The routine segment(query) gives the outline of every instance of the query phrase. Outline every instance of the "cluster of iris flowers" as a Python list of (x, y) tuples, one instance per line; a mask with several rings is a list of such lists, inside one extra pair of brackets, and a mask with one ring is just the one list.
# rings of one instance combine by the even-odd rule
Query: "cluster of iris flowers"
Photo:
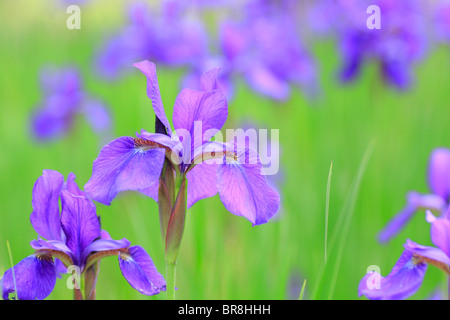
[[(245, 217), (254, 225), (266, 223), (276, 214), (280, 204), (279, 193), (268, 184), (258, 153), (244, 140), (239, 139), (225, 143), (209, 140), (219, 131), (226, 121), (228, 113), (226, 98), (217, 80), (218, 68), (206, 71), (200, 78), (201, 90), (183, 89), (175, 100), (172, 129), (165, 114), (160, 94), (155, 65), (147, 60), (134, 64), (146, 76), (148, 93), (156, 116), (155, 134), (144, 130), (135, 137), (119, 137), (103, 147), (93, 165), (92, 175), (82, 192), (75, 183), (71, 173), (65, 183), (62, 174), (47, 169), (37, 181), (33, 190), (33, 208), (31, 222), (39, 237), (31, 242), (34, 253), (6, 271), (2, 281), (4, 299), (14, 292), (19, 299), (43, 299), (51, 293), (59, 272), (76, 265), (84, 277), (84, 294), (75, 286), (74, 297), (78, 299), (94, 299), (99, 260), (105, 256), (118, 255), (120, 268), (125, 278), (135, 289), (144, 294), (151, 295), (167, 289), (167, 296), (174, 299), (175, 289), (175, 267), (179, 248), (183, 235), (186, 210), (199, 200), (219, 194), (226, 208), (233, 214)], [(110, 238), (106, 231), (101, 230), (100, 221), (96, 214), (94, 201), (109, 205), (118, 193), (127, 190), (136, 190), (158, 201), (162, 237), (165, 241), (165, 252), (167, 283), (154, 266), (150, 257), (141, 246), (133, 246), (125, 239), (117, 241)], [(197, 123), (201, 123), (200, 136), (194, 133)]]
[[(200, 13), (213, 5), (210, 1), (195, 1), (195, 13), (186, 2), (162, 1), (159, 11), (143, 2), (135, 1), (128, 8), (128, 23), (97, 48), (94, 65), (96, 73), (106, 79), (113, 80), (132, 70), (132, 64), (143, 73), (147, 82), (147, 90), (155, 115), (155, 133), (143, 130), (134, 137), (119, 137), (104, 146), (93, 163), (92, 176), (81, 191), (75, 182), (75, 175), (71, 172), (65, 182), (62, 173), (45, 169), (33, 188), (31, 222), (39, 238), (30, 242), (34, 253), (6, 271), (1, 280), (4, 300), (14, 294), (16, 299), (44, 299), (52, 292), (57, 278), (69, 268), (75, 266), (83, 277), (84, 293), (77, 284), (74, 289), (74, 299), (95, 299), (95, 287), (101, 257), (116, 255), (123, 275), (133, 288), (146, 295), (154, 295), (166, 290), (168, 298), (175, 298), (175, 278), (178, 249), (182, 240), (186, 211), (198, 201), (218, 194), (226, 209), (235, 215), (244, 217), (254, 225), (267, 223), (280, 208), (280, 195), (267, 179), (258, 153), (250, 145), (234, 141), (224, 142), (212, 141), (213, 136), (225, 125), (228, 114), (228, 102), (232, 100), (237, 80), (242, 79), (255, 91), (275, 101), (288, 101), (293, 85), (300, 87), (306, 96), (311, 97), (319, 92), (318, 67), (300, 27), (306, 27), (317, 36), (330, 36), (336, 40), (341, 64), (338, 74), (341, 82), (354, 81), (367, 61), (375, 61), (379, 66), (381, 80), (397, 89), (405, 90), (413, 86), (413, 69), (434, 44), (450, 42), (450, 2), (438, 1), (424, 14), (423, 4), (414, 0), (389, 1), (321, 0), (305, 5), (295, 1), (248, 0), (238, 4), (220, 1), (212, 8), (241, 14), (224, 15), (216, 25), (217, 35), (211, 36), (200, 18)], [(407, 198), (407, 205), (380, 233), (379, 242), (388, 242), (418, 209), (426, 208), (426, 219), (431, 225), (431, 238), (436, 247), (426, 247), (407, 239), (405, 250), (389, 275), (367, 274), (361, 281), (358, 292), (370, 299), (403, 299), (409, 297), (419, 288), (428, 265), (435, 265), (450, 275), (450, 150), (437, 148), (431, 156), (429, 171), (430, 194), (424, 195), (412, 191)], [(83, 89), (80, 73), (73, 66), (44, 72), (41, 81), (44, 97), (31, 118), (31, 129), (38, 140), (59, 139), (72, 128), (76, 115), (83, 114), (96, 132), (107, 132), (111, 126), (111, 119), (106, 106)], [(166, 280), (156, 269), (148, 253), (140, 246), (131, 244), (127, 239), (113, 240), (101, 226), (93, 201), (109, 206), (118, 193), (128, 190), (138, 191), (158, 202), (161, 232), (165, 246)], [(165, 113), (160, 94), (155, 63), (167, 67), (182, 68), (186, 71), (180, 85), (182, 89), (175, 102), (171, 126)], [(365, 9), (375, 2), (383, 12), (382, 29), (370, 31), (366, 25)], [(201, 123), (200, 137), (195, 135), (197, 123)]]
[[(428, 175), (428, 181), (431, 193), (423, 195), (416, 192), (409, 192), (405, 208), (398, 213), (379, 234), (379, 241), (387, 242), (398, 233), (419, 209), (426, 209), (426, 221), (431, 224), (430, 232), (431, 240), (436, 247), (424, 246), (407, 239), (404, 245), (405, 249), (390, 273), (385, 278), (376, 272), (368, 272), (361, 281), (358, 289), (359, 295), (363, 295), (370, 299), (405, 299), (413, 295), (421, 287), (428, 265), (434, 266), (442, 270), (446, 275), (450, 276), (450, 149), (438, 148), (433, 151), (429, 160)], [(438, 218), (431, 212), (438, 213)]]

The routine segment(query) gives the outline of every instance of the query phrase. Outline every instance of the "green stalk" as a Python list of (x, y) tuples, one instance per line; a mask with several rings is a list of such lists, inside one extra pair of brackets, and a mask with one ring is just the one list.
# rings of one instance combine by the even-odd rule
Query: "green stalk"
[(167, 299), (171, 300), (175, 299), (176, 263), (184, 229), (187, 204), (187, 182), (184, 176), (182, 178), (181, 183), (174, 206), (173, 207), (168, 224), (166, 234), (165, 251), (166, 273), (166, 285)]
[(176, 262), (170, 262), (166, 260), (166, 299), (169, 300), (175, 300), (175, 293), (176, 273)]
[(330, 198), (331, 180), (333, 163), (332, 161), (329, 170), (326, 192), (326, 198), (325, 219), (325, 229), (324, 250), (324, 262), (326, 265), (327, 261), (327, 251), (328, 233), (329, 203)]

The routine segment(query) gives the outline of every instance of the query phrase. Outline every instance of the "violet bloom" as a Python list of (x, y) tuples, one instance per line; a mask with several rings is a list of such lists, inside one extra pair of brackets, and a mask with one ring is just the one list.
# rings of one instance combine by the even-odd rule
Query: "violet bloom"
[(444, 212), (449, 204), (450, 200), (450, 150), (443, 148), (437, 148), (431, 154), (428, 166), (428, 182), (431, 193), (429, 194), (423, 194), (413, 191), (407, 194), (407, 204), (387, 225), (379, 234), (379, 241), (384, 243), (388, 241), (399, 232), (419, 209), (428, 209), (440, 212)]
[[(407, 89), (412, 85), (414, 78), (413, 70), (416, 64), (423, 59), (427, 48), (427, 36), (423, 11), (420, 1), (412, 0), (399, 0), (395, 1), (385, 0), (340, 0), (336, 1), (322, 0), (311, 9), (310, 19), (326, 19), (326, 21), (315, 20), (311, 23), (312, 27), (320, 33), (328, 32), (333, 34), (338, 40), (338, 51), (341, 58), (341, 66), (339, 72), (340, 80), (344, 83), (354, 81), (360, 75), (364, 66), (368, 63), (374, 62), (378, 65), (381, 78), (388, 84), (395, 88), (402, 90)], [(369, 5), (377, 5), (380, 9), (380, 29), (369, 29), (366, 24), (371, 14), (366, 12)]]
[(106, 134), (110, 128), (111, 122), (109, 113), (103, 103), (87, 94), (83, 89), (81, 77), (78, 70), (73, 67), (58, 68), (47, 68), (42, 70), (41, 75), (41, 83), (43, 94), (43, 98), (40, 103), (40, 107), (35, 110), (31, 119), (31, 127), (33, 134), (38, 140), (45, 141), (59, 138), (65, 135), (72, 129), (75, 119), (78, 114), (84, 115), (88, 122), (97, 133)]
[(423, 246), (407, 239), (404, 251), (388, 276), (384, 277), (377, 273), (369, 273), (364, 276), (359, 285), (358, 291), (360, 296), (363, 295), (370, 299), (378, 300), (382, 299), (386, 300), (405, 299), (414, 294), (421, 286), (428, 265), (432, 265), (439, 268), (450, 276), (450, 208), (443, 217), (437, 218), (429, 211), (427, 211), (427, 220), (431, 225), (431, 240), (436, 247)]
[(223, 23), (220, 28), (220, 48), (233, 74), (243, 76), (252, 89), (272, 99), (283, 101), (289, 98), (291, 90), (290, 85), (292, 84), (300, 87), (307, 96), (314, 96), (318, 90), (317, 72), (314, 59), (300, 39), (300, 35), (296, 32), (297, 28), (294, 17), (283, 11), (261, 10), (250, 10), (244, 20), (239, 22), (230, 20)]
[[(35, 252), (15, 265), (13, 269), (8, 269), (2, 278), (3, 290), (3, 299), (8, 299), (9, 295), (15, 292), (17, 298), (22, 300), (35, 299), (44, 299), (51, 293), (55, 285), (58, 272), (64, 272), (69, 267), (78, 269), (85, 278), (85, 299), (95, 299), (95, 285), (100, 259), (106, 256), (117, 255), (121, 271), (131, 286), (143, 294), (154, 295), (165, 289), (165, 280), (157, 271), (150, 257), (141, 246), (131, 246), (127, 239), (113, 240), (106, 231), (101, 230), (99, 218), (96, 213), (95, 206), (78, 187), (74, 181), (75, 177), (73, 173), (69, 174), (68, 179), (64, 183), (64, 178), (58, 171), (44, 170), (42, 176), (38, 178), (34, 186), (32, 203), (33, 209), (30, 219), (34, 229), (39, 235), (38, 239), (32, 241), (31, 245)], [(81, 291), (75, 286), (74, 296), (77, 300), (82, 298)], [(58, 205), (61, 199), (61, 211)]]
[[(163, 133), (149, 133), (143, 130), (137, 137), (120, 137), (104, 147), (94, 162), (92, 176), (85, 186), (85, 190), (91, 198), (104, 204), (109, 205), (118, 192), (126, 190), (138, 190), (158, 201), (158, 183), (166, 156), (174, 165), (174, 169), (189, 181), (187, 189), (187, 204), (189, 208), (198, 200), (219, 194), (223, 203), (231, 213), (245, 217), (255, 225), (267, 222), (277, 211), (279, 204), (278, 194), (267, 185), (265, 177), (261, 173), (261, 164), (257, 155), (254, 151), (242, 146), (230, 147), (226, 144), (208, 142), (222, 127), (226, 121), (228, 112), (226, 99), (216, 79), (219, 69), (209, 70), (202, 75), (202, 91), (187, 89), (182, 90), (176, 99), (172, 118), (176, 132), (172, 132), (161, 101), (155, 65), (147, 60), (134, 64), (147, 78), (147, 93), (152, 102), (153, 108)], [(224, 163), (219, 164), (200, 161), (204, 158), (224, 159)], [(250, 165), (240, 160), (248, 160), (250, 156), (256, 163)]]
[(184, 84), (193, 89), (199, 89), (198, 80), (201, 74), (213, 64), (221, 66), (220, 82), (228, 99), (233, 97), (235, 82), (242, 77), (250, 87), (258, 93), (275, 100), (284, 101), (288, 99), (291, 93), (291, 85), (300, 87), (308, 97), (314, 96), (318, 93), (317, 68), (315, 62), (298, 33), (297, 17), (292, 13), (296, 10), (290, 10), (286, 3), (274, 5), (263, 1), (251, 1), (238, 8), (234, 8), (243, 13), (242, 20), (237, 20), (234, 15), (218, 24), (218, 42), (213, 44), (215, 50), (194, 60), (186, 77)]
[(107, 41), (99, 51), (96, 58), (95, 67), (100, 75), (108, 79), (117, 79), (132, 63), (145, 59), (150, 59), (164, 65), (172, 67), (180, 67), (190, 64), (193, 60), (198, 59), (205, 54), (207, 47), (207, 39), (204, 27), (197, 19), (190, 19), (187, 14), (187, 4), (173, 1), (163, 1), (157, 13), (155, 8), (150, 9), (147, 3), (140, 1), (131, 4), (128, 8), (128, 23)]
[(219, 194), (222, 202), (231, 213), (245, 217), (254, 225), (264, 224), (275, 215), (280, 205), (279, 194), (267, 183), (258, 154), (238, 136), (228, 143), (211, 140), (225, 123), (228, 113), (226, 100), (217, 80), (218, 68), (205, 72), (201, 79), (201, 90), (183, 89), (176, 98), (172, 117), (174, 128), (173, 132), (167, 118), (161, 100), (155, 65), (147, 60), (134, 64), (147, 78), (147, 95), (151, 100), (156, 117), (154, 134), (143, 131), (135, 137), (120, 137), (105, 146), (94, 163), (92, 175), (85, 187), (86, 191), (91, 198), (102, 203), (109, 205), (118, 192), (126, 190), (137, 190), (158, 201), (161, 232), (164, 239), (167, 281), (167, 297), (174, 300), (175, 286), (175, 266), (184, 229), (186, 210), (199, 200)]

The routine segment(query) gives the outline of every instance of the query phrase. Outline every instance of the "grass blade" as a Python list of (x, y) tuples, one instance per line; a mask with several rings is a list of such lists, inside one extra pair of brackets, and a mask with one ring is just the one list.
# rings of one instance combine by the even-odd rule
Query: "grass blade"
[(298, 301), (299, 300), (303, 300), (305, 287), (306, 287), (306, 278), (303, 282), (303, 283), (300, 293)]
[(324, 262), (326, 265), (327, 260), (327, 256), (328, 228), (329, 207), (330, 194), (331, 184), (331, 180), (333, 163), (332, 161), (329, 170), (329, 172), (327, 181), (326, 198), (325, 217), (325, 230), (324, 249)]
[[(371, 155), (374, 148), (374, 142), (371, 142), (368, 146), (359, 165), (356, 176), (352, 183), (351, 190), (339, 214), (337, 223), (333, 230), (327, 251), (327, 253), (333, 251), (336, 241), (337, 236), (341, 234), (341, 238), (339, 242), (338, 254), (334, 268), (333, 275), (330, 288), (331, 288), (328, 294), (328, 298), (331, 298), (334, 293), (334, 289), (336, 284), (337, 274), (341, 261), (346, 237), (353, 213), (353, 211), (362, 178)], [(325, 260), (318, 273), (317, 279), (311, 297), (316, 300), (325, 274), (325, 269), (327, 265)]]
[(371, 155), (374, 148), (374, 141), (367, 148), (359, 167), (357, 173), (355, 180), (352, 185), (351, 192), (343, 208), (343, 213), (345, 213), (345, 220), (344, 225), (340, 233), (341, 237), (339, 242), (337, 256), (331, 280), (330, 288), (328, 294), (328, 299), (331, 299), (334, 293), (335, 288), (339, 270), (342, 259), (351, 221), (353, 216), (356, 201), (360, 187), (361, 181), (367, 166), (369, 160)]

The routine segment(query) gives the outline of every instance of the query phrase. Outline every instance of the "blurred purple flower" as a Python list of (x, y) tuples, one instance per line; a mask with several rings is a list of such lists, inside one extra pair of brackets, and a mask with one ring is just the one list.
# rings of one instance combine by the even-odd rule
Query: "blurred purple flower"
[(195, 74), (187, 76), (195, 79), (206, 69), (205, 65), (211, 65), (211, 61), (220, 60), (222, 71), (220, 81), (224, 86), (228, 98), (232, 97), (234, 82), (237, 77), (243, 77), (253, 90), (272, 99), (283, 101), (289, 98), (291, 92), (290, 83), (300, 87), (309, 97), (314, 96), (318, 92), (317, 68), (314, 60), (301, 40), (296, 22), (296, 16), (287, 10), (289, 1), (281, 4), (275, 5), (267, 1), (251, 1), (242, 7), (243, 18), (239, 20), (234, 17), (226, 19), (219, 26), (219, 41), (217, 51), (203, 59), (197, 59), (191, 71)]
[[(6, 271), (2, 279), (3, 289), (3, 299), (8, 299), (10, 293), (15, 292), (17, 298), (22, 300), (37, 299), (44, 299), (51, 293), (55, 285), (58, 272), (55, 260), (63, 263), (65, 267), (76, 266), (83, 273), (101, 258), (105, 256), (118, 255), (120, 269), (130, 285), (143, 294), (150, 295), (156, 294), (165, 289), (165, 280), (157, 271), (151, 259), (142, 247), (136, 246), (130, 246), (128, 239), (112, 240), (105, 230), (101, 230), (99, 218), (96, 214), (95, 206), (78, 187), (74, 181), (75, 177), (74, 173), (69, 174), (68, 179), (64, 183), (64, 178), (58, 171), (44, 170), (42, 176), (38, 178), (34, 186), (32, 203), (33, 209), (30, 219), (34, 229), (39, 234), (38, 239), (31, 242), (31, 246), (36, 252), (21, 261), (14, 267), (14, 273), (11, 268)], [(61, 199), (61, 212), (58, 206)]]
[(172, 119), (175, 130), (173, 133), (167, 118), (161, 100), (155, 65), (147, 60), (134, 64), (147, 78), (147, 95), (151, 100), (157, 119), (157, 133), (152, 134), (143, 130), (136, 138), (128, 137), (120, 137), (105, 146), (94, 163), (92, 176), (85, 186), (85, 190), (92, 199), (108, 205), (118, 192), (126, 190), (137, 190), (158, 201), (159, 181), (166, 157), (173, 167), (179, 179), (188, 180), (187, 191), (187, 206), (190, 207), (200, 199), (211, 197), (218, 193), (226, 208), (233, 214), (245, 217), (255, 225), (267, 222), (277, 211), (279, 206), (279, 194), (269, 186), (261, 170), (262, 166), (258, 154), (248, 146), (236, 142), (224, 143), (210, 140), (224, 125), (228, 116), (227, 102), (217, 80), (218, 68), (207, 71), (201, 77), (201, 91), (182, 89), (175, 102)]
[(428, 167), (428, 182), (431, 193), (423, 195), (416, 192), (410, 192), (407, 196), (407, 204), (387, 225), (379, 234), (379, 241), (384, 243), (388, 241), (399, 232), (419, 209), (426, 209), (435, 210), (439, 212), (444, 212), (449, 204), (450, 198), (450, 150), (443, 148), (437, 148), (431, 154)]
[(202, 24), (197, 19), (190, 19), (186, 12), (187, 3), (172, 1), (163, 1), (160, 8), (160, 12), (156, 12), (156, 8), (150, 8), (146, 2), (137, 1), (128, 6), (128, 23), (107, 41), (99, 51), (96, 60), (95, 67), (100, 75), (108, 79), (116, 79), (135, 62), (145, 59), (156, 61), (160, 64), (175, 67), (182, 67), (201, 57), (205, 54), (207, 45), (206, 33)]
[[(355, 80), (361, 73), (362, 67), (370, 61), (374, 61), (378, 64), (380, 73), (383, 80), (390, 85), (401, 90), (409, 88), (413, 81), (413, 68), (423, 57), (427, 48), (427, 37), (424, 17), (420, 1), (412, 0), (399, 0), (395, 1), (385, 0), (340, 0), (336, 1), (322, 0), (311, 8), (309, 19), (312, 30), (320, 34), (329, 33), (338, 40), (338, 49), (341, 59), (341, 64), (339, 75), (341, 82), (349, 82)], [(377, 5), (380, 9), (381, 29), (369, 29), (366, 23), (370, 15), (366, 11), (370, 5)]]
[(358, 290), (360, 296), (363, 295), (370, 299), (405, 299), (411, 296), (420, 288), (428, 265), (430, 264), (437, 267), (442, 270), (448, 275), (450, 275), (450, 207), (448, 211), (443, 217), (437, 218), (429, 211), (427, 211), (427, 220), (431, 225), (431, 240), (436, 247), (432, 247), (420, 245), (410, 240), (404, 245), (405, 249), (401, 256), (388, 276), (384, 278), (379, 273), (369, 273), (364, 276), (360, 283)]
[(83, 90), (81, 77), (78, 70), (74, 67), (65, 67), (63, 68), (46, 68), (42, 70), (40, 78), (43, 94), (43, 98), (40, 103), (40, 107), (35, 110), (31, 118), (31, 129), (34, 136), (41, 141), (53, 140), (61, 137), (65, 135), (72, 129), (75, 119), (78, 114), (84, 115), (88, 122), (97, 133), (106, 134), (110, 128), (111, 124), (110, 114), (104, 104), (100, 101), (90, 96)]

